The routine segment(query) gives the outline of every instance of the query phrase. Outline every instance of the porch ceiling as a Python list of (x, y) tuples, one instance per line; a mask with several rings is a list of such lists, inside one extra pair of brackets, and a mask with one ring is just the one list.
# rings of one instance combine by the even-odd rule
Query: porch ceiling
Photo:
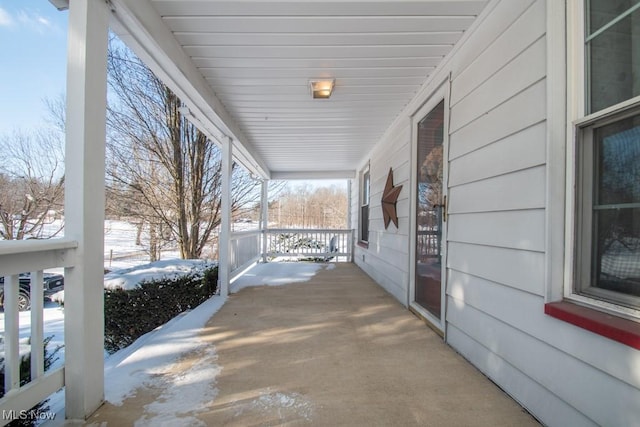
[[(233, 138), (238, 158), (251, 170), (272, 178), (303, 177), (352, 177), (369, 151), (486, 5), (488, 0), (403, 0), (387, 1), (365, 0), (344, 1), (334, 0), (277, 1), (259, 0), (112, 0), (114, 15), (112, 27), (189, 105), (192, 113), (215, 137), (218, 129)], [(307, 83), (314, 78), (336, 78), (335, 92), (329, 100), (312, 100)]]

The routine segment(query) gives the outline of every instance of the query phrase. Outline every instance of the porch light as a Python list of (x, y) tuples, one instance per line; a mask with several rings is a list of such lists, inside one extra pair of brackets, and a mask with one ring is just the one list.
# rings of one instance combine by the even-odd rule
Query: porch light
[(335, 79), (331, 79), (329, 80), (310, 80), (309, 84), (313, 100), (314, 99), (327, 99), (331, 96), (335, 83)]

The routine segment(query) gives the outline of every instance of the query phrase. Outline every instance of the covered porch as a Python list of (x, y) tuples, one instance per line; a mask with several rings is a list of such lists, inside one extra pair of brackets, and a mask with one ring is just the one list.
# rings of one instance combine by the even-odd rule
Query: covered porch
[[(170, 369), (152, 386), (139, 388), (119, 406), (107, 403), (86, 421), (88, 425), (158, 425), (161, 421), (177, 425), (457, 425), (493, 426), (498, 425), (537, 425), (536, 421), (508, 396), (449, 347), (434, 333), (352, 263), (289, 263), (285, 264), (260, 264), (234, 283), (227, 301), (197, 334), (206, 347), (198, 351), (180, 355)], [(283, 281), (281, 286), (252, 286), (259, 283), (274, 284), (278, 276)], [(194, 386), (200, 390), (195, 399), (185, 403)], [(201, 373), (190, 380), (183, 380), (194, 368)], [(204, 354), (209, 361), (206, 370), (199, 367)], [(125, 359), (117, 369), (125, 369), (129, 359)], [(107, 377), (107, 397), (111, 393)], [(170, 396), (184, 398), (173, 402)], [(206, 374), (213, 368), (215, 375)], [(116, 369), (109, 375), (119, 375)]]
[[(369, 172), (370, 154), (404, 109), (416, 107), (432, 73), (468, 33), (479, 15), (487, 16), (497, 1), (335, 1), (271, 2), (121, 0), (51, 1), (69, 10), (65, 238), (54, 242), (21, 242), (0, 247), (0, 266), (7, 277), (8, 308), (16, 305), (19, 273), (27, 270), (39, 275), (47, 268), (64, 266), (67, 291), (65, 332), (67, 355), (65, 367), (53, 372), (33, 371), (33, 382), (22, 388), (19, 383), (17, 333), (8, 332), (6, 389), (10, 391), (0, 403), (0, 409), (27, 408), (64, 386), (66, 390), (66, 418), (79, 422), (99, 409), (89, 423), (129, 424), (153, 413), (152, 403), (164, 400), (162, 389), (144, 389), (118, 407), (101, 406), (105, 396), (102, 301), (105, 146), (106, 58), (108, 31), (112, 30), (188, 105), (179, 112), (220, 145), (222, 156), (222, 222), (219, 257), (221, 298), (232, 292), (227, 303), (202, 332), (201, 338), (215, 347), (221, 372), (212, 385), (219, 393), (204, 408), (188, 410), (178, 417), (193, 417), (207, 424), (313, 423), (334, 425), (346, 419), (351, 424), (505, 424), (535, 423), (521, 408), (460, 357), (400, 304), (352, 263), (322, 268), (308, 283), (246, 289), (233, 295), (233, 278), (266, 253), (267, 229), (266, 205), (268, 180), (330, 178), (347, 179), (356, 186)], [(231, 232), (231, 169), (237, 162), (263, 181), (262, 230), (246, 234)], [(353, 260), (357, 223), (376, 224), (382, 236), (382, 211), (368, 212), (360, 214), (365, 192), (355, 188), (349, 202), (351, 218), (338, 254)], [(390, 232), (397, 257), (391, 261), (408, 267), (409, 196), (401, 199), (405, 214)], [(336, 91), (332, 99), (311, 99), (309, 83), (322, 77), (333, 81)], [(395, 183), (411, 183), (409, 162), (399, 159)], [(7, 331), (17, 331), (17, 309), (9, 308)], [(187, 353), (176, 370), (199, 361)], [(42, 302), (34, 303), (34, 324), (38, 326)], [(375, 196), (380, 196), (383, 182), (374, 182)], [(42, 352), (34, 348), (34, 357), (42, 360)], [(36, 343), (43, 333), (35, 328)], [(330, 238), (322, 247), (332, 248)]]

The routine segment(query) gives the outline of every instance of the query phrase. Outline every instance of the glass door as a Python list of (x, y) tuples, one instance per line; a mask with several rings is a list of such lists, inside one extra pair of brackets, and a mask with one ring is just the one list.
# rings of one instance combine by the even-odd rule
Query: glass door
[(445, 142), (445, 105), (443, 100), (429, 110), (424, 116), (418, 115), (415, 129), (417, 141), (415, 234), (415, 269), (413, 301), (421, 313), (426, 310), (428, 320), (434, 319), (434, 325), (442, 328), (443, 320), (444, 290), (443, 272), (445, 268), (445, 237), (446, 205)]

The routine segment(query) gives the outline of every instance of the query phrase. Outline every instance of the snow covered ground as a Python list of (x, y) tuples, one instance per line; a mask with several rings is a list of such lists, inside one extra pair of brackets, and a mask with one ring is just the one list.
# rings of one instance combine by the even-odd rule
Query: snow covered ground
[(143, 281), (147, 281), (165, 279), (170, 279), (189, 274), (200, 275), (205, 269), (215, 267), (216, 262), (201, 260), (191, 260), (171, 259), (169, 260), (163, 260), (124, 269), (113, 271), (105, 275), (104, 284), (105, 288), (112, 288), (132, 289), (136, 287)]

